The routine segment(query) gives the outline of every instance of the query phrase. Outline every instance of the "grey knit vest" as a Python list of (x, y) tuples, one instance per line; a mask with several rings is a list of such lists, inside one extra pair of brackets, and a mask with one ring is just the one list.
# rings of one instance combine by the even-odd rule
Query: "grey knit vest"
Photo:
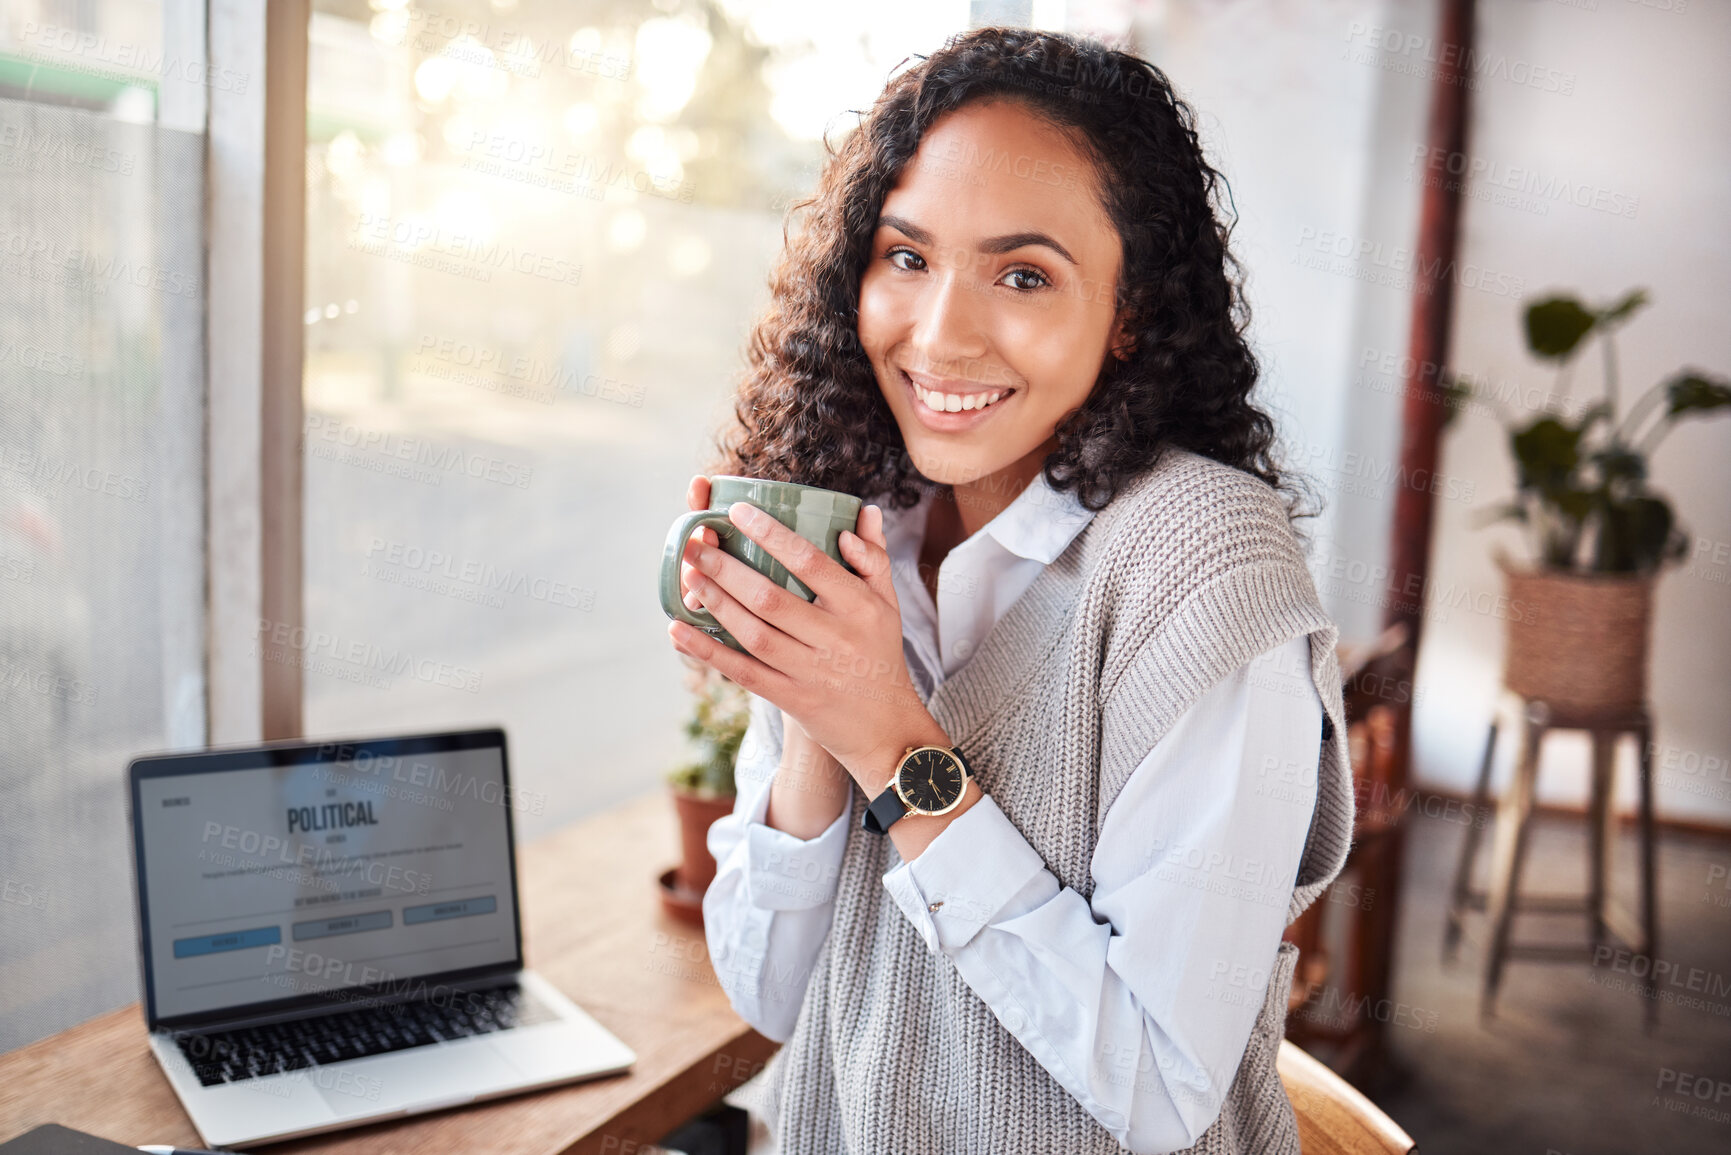
[[(1091, 898), (1090, 863), (1104, 816), (1135, 767), (1181, 714), (1211, 686), (1244, 664), (1301, 634), (1310, 635), (1313, 678), (1333, 731), (1322, 743), (1315, 805), (1287, 918), (1296, 918), (1341, 871), (1350, 842), (1354, 803), (1333, 626), (1321, 608), (1299, 544), (1274, 490), (1250, 475), (1190, 453), (1170, 451), (1119, 493), (1004, 613), (968, 663), (936, 688), (926, 705), (969, 760), (981, 786), (1034, 847), (1061, 884)], [(881, 882), (900, 857), (890, 839), (861, 830), (857, 819), (867, 801), (855, 785), (852, 822), (836, 890), (834, 922), (812, 972), (791, 1037), (766, 1068), (759, 1104), (782, 1155), (1073, 1155), (1128, 1151), (1018, 1042), (1016, 1011), (1001, 1021), (944, 956), (931, 954)], [(1198, 1152), (1298, 1152), (1295, 1119), (1275, 1069), (1297, 948), (1281, 943), (1246, 1051), (1216, 1120), (1191, 1150)]]

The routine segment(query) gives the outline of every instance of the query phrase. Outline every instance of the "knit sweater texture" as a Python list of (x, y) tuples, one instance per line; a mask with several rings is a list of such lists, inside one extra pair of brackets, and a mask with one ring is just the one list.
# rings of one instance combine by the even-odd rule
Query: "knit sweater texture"
[[(1035, 848), (1061, 885), (1091, 897), (1090, 862), (1105, 815), (1139, 761), (1195, 700), (1226, 675), (1298, 635), (1310, 636), (1311, 673), (1326, 714), (1314, 810), (1287, 912), (1289, 923), (1307, 908), (1340, 873), (1350, 844), (1354, 801), (1333, 624), (1322, 609), (1285, 508), (1272, 488), (1246, 472), (1175, 449), (1124, 487), (1000, 618), (968, 663), (934, 689), (925, 705), (964, 753), (982, 788)], [(881, 882), (900, 858), (891, 839), (862, 830), (852, 822), (837, 884), (833, 924), (811, 974), (791, 1036), (765, 1070), (759, 1104), (782, 1155), (1004, 1155), (1014, 1152), (1075, 1155), (1128, 1151), (1017, 1039), (1026, 1022), (1012, 1007), (995, 1011), (970, 988), (947, 957), (930, 952)], [(1259, 1015), (1218, 1115), (1191, 1152), (1298, 1152), (1296, 1122), (1275, 1067), (1297, 951), (1283, 941), (1273, 960), (1244, 960), (1270, 974)], [(1159, 1071), (1123, 1071), (1102, 1061), (1094, 1078), (1161, 1078)], [(1210, 1094), (1170, 1080), (1173, 1095)], [(868, 803), (855, 784), (854, 814)], [(1220, 885), (1202, 870), (1195, 885)]]

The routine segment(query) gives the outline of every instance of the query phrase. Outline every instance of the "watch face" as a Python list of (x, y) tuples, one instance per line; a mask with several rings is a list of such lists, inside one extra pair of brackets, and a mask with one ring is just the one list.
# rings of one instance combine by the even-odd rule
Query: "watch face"
[(962, 767), (951, 754), (935, 748), (915, 750), (903, 764), (897, 780), (902, 797), (912, 808), (927, 812), (942, 811), (961, 799), (965, 785)]

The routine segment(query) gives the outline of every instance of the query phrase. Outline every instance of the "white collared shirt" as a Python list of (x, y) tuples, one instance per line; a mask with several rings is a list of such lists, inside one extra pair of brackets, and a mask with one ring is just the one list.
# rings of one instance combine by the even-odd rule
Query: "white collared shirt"
[[(1217, 1115), (1256, 1020), (1291, 896), (1235, 884), (1235, 876), (1294, 879), (1308, 830), (1309, 808), (1292, 806), (1294, 796), (1314, 798), (1323, 709), (1310, 676), (1309, 639), (1302, 635), (1247, 664), (1210, 689), (1177, 720), (1132, 773), (1104, 819), (1091, 864), (1092, 899), (1060, 883), (988, 794), (951, 823), (910, 863), (892, 849), (883, 884), (932, 952), (948, 956), (969, 986), (1003, 1020), (1020, 1023), (1017, 1038), (1109, 1131), (1141, 1152), (1192, 1146)], [(719, 870), (703, 901), (707, 943), (717, 977), (740, 1016), (771, 1040), (790, 1037), (814, 964), (832, 922), (836, 881), (853, 812), (852, 790), (839, 818), (813, 839), (803, 840), (763, 822), (781, 750), (767, 719), (775, 707), (753, 695), (751, 721), (736, 764), (736, 810), (712, 825), (707, 840)], [(1041, 474), (989, 523), (950, 551), (940, 566), (936, 606), (916, 570), (930, 498), (906, 511), (885, 510), (885, 530), (910, 672), (928, 691), (962, 667), (1010, 605), (1093, 518), (1072, 494), (1053, 491)], [(1127, 1077), (1103, 1077), (1101, 1054), (1126, 1056)], [(1197, 869), (1221, 885), (1198, 888)], [(1266, 789), (1272, 766), (1279, 789)]]

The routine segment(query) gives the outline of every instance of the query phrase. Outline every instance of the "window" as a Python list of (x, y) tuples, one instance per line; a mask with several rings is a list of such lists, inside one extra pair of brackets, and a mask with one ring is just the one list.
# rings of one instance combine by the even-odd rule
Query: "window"
[(137, 982), (122, 770), (132, 754), (204, 741), (203, 342), (203, 138), (156, 123), (159, 92), (176, 74), (167, 59), (185, 47), (164, 41), (162, 16), (154, 4), (15, 4), (0, 30), (0, 734), (0, 1052), (133, 999)]
[[(905, 3), (858, 11), (742, 0), (623, 0), (579, 7), (552, 0), (463, 0), (432, 11), (397, 0), (317, 0), (308, 31), (303, 428), (303, 575), (246, 539), (266, 501), (296, 502), (259, 476), (259, 347), (229, 333), (256, 305), (210, 285), (275, 283), (256, 234), (259, 204), (251, 116), (266, 76), (234, 60), (267, 59), (265, 20), (253, 0), (15, 0), (0, 17), (0, 735), (0, 1052), (134, 1000), (137, 984), (123, 768), (138, 753), (248, 739), (295, 716), (291, 678), (287, 708), (261, 723), (255, 676), (268, 661), (253, 610), (304, 579), (303, 731), (374, 734), (499, 722), (509, 727), (527, 837), (647, 789), (682, 758), (688, 699), (652, 588), (665, 529), (729, 404), (748, 324), (763, 302), (787, 207), (814, 184), (824, 129), (843, 130), (896, 64), (968, 23), (968, 6)], [(236, 499), (235, 480), (262, 490)]]
[(965, 24), (965, 7), (936, 29), (931, 16), (764, 7), (665, 1), (578, 7), (556, 3), (361, 6), (333, 1), (316, 6), (310, 48), (305, 406), (306, 628), (327, 642), (306, 673), (305, 720), (309, 733), (396, 731), (503, 722), (513, 742), (513, 770), (531, 806), (522, 826), (527, 837), (649, 788), (681, 757), (688, 700), (653, 589), (667, 527), (729, 404), (748, 324), (764, 302), (786, 207), (815, 183), (825, 123), (846, 128), (845, 107), (865, 107), (896, 62)]

